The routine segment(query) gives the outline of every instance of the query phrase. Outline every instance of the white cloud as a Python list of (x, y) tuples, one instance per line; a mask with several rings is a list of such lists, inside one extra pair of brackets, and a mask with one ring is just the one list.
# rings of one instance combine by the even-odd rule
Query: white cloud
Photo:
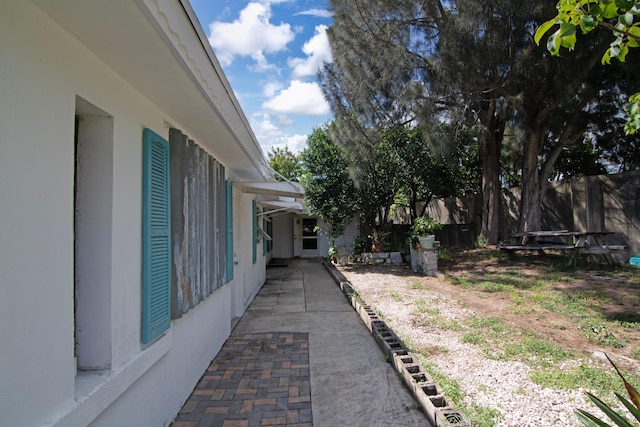
[(293, 80), (288, 88), (282, 91), (277, 95), (271, 99), (263, 103), (262, 107), (268, 110), (280, 113), (319, 116), (325, 115), (330, 113), (330, 108), (318, 84), (314, 82), (304, 82), (297, 80)]
[(326, 31), (328, 27), (324, 25), (320, 25), (315, 28), (315, 35), (303, 45), (302, 50), (308, 56), (305, 58), (293, 58), (289, 59), (288, 64), (292, 69), (292, 74), (293, 78), (298, 78), (306, 76), (315, 76), (325, 62), (329, 63), (332, 62), (332, 52)]
[(332, 17), (332, 13), (328, 10), (324, 9), (310, 9), (308, 10), (296, 13), (296, 15), (309, 15), (324, 18), (330, 18)]
[(291, 135), (286, 133), (286, 129), (291, 126), (292, 122), (289, 118), (284, 115), (273, 115), (266, 113), (263, 114), (257, 113), (250, 118), (250, 124), (265, 154), (269, 152), (272, 147), (279, 148), (283, 148), (288, 147), (291, 152), (299, 153), (306, 147), (307, 135), (301, 135), (297, 134)]
[(273, 64), (269, 64), (267, 60), (262, 51), (258, 51), (251, 55), (252, 59), (255, 61), (255, 65), (248, 68), (252, 71), (257, 72), (264, 72), (268, 70), (278, 68)]
[(209, 41), (222, 65), (230, 65), (236, 56), (242, 56), (253, 57), (258, 63), (258, 69), (264, 69), (267, 64), (264, 54), (274, 53), (285, 49), (288, 43), (292, 41), (295, 36), (289, 24), (283, 23), (276, 25), (270, 24), (271, 12), (269, 3), (250, 2), (240, 13), (239, 18), (231, 22), (223, 22), (217, 21), (210, 24), (210, 32)]
[(288, 135), (286, 145), (295, 155), (301, 152), (307, 147), (307, 143), (308, 135)]
[(272, 81), (265, 84), (263, 88), (263, 95), (268, 98), (271, 98), (275, 96), (278, 91), (282, 89), (282, 83), (276, 81)]

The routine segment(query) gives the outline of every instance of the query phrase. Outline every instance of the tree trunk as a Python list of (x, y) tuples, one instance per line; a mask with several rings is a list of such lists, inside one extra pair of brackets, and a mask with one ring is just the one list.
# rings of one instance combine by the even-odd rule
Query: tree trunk
[(417, 192), (415, 188), (411, 187), (410, 190), (409, 202), (410, 208), (411, 223), (413, 224), (413, 220), (417, 218), (418, 216), (418, 208), (417, 203), (418, 205), (417, 196)]
[(546, 188), (546, 182), (540, 182), (540, 175), (538, 159), (544, 138), (544, 131), (542, 126), (532, 126), (524, 145), (523, 157), (521, 197), (519, 231), (537, 231), (541, 229), (541, 208), (543, 188)]
[(480, 142), (480, 151), (482, 163), (482, 198), (483, 196), (481, 235), (485, 237), (488, 244), (497, 244), (500, 239), (500, 212), (502, 199), (500, 182), (501, 150), (502, 141), (504, 133), (505, 122), (498, 117), (496, 113), (496, 100), (492, 99), (489, 103), (489, 107), (485, 117), (485, 126), (486, 132), (484, 136), (484, 140)]
[[(541, 229), (541, 214), (542, 202), (545, 196), (552, 169), (563, 148), (572, 144), (581, 138), (586, 129), (580, 119), (582, 104), (576, 110), (558, 141), (542, 164), (539, 166), (539, 159), (545, 139), (546, 127), (540, 124), (540, 119), (528, 135), (524, 149), (521, 205), (519, 231), (537, 231)], [(546, 113), (539, 116), (544, 118)]]
[(480, 145), (480, 150), (482, 158), (482, 189), (483, 201), (481, 234), (486, 238), (488, 244), (495, 244), (499, 242), (499, 214), (501, 203), (501, 188), (499, 179), (500, 165), (500, 150), (493, 141), (488, 140)]

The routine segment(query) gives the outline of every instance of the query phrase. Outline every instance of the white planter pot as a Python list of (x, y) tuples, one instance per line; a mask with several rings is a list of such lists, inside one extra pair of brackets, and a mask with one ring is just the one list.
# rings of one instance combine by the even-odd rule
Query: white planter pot
[(433, 247), (435, 239), (435, 235), (429, 235), (425, 236), (418, 236), (418, 240), (423, 249), (433, 249)]

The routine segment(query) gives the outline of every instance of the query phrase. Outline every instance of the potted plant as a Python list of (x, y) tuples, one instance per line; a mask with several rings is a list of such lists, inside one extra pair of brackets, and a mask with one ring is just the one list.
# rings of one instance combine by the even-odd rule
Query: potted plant
[(337, 263), (338, 249), (335, 245), (332, 244), (329, 248), (328, 251), (328, 256), (332, 263), (336, 264)]
[(383, 248), (387, 243), (390, 233), (389, 232), (377, 229), (373, 229), (371, 235), (368, 236), (371, 240), (372, 249), (370, 250), (373, 252), (383, 252)]
[(416, 236), (423, 249), (432, 249), (435, 238), (434, 234), (436, 230), (441, 230), (443, 226), (436, 220), (427, 215), (415, 218), (411, 230), (413, 236)]

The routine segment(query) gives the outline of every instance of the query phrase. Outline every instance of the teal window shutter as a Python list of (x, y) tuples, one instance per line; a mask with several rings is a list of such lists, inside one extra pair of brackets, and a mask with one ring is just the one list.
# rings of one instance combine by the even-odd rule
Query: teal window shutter
[[(267, 252), (267, 248), (268, 240), (263, 236), (263, 256), (266, 256)], [(267, 222), (266, 215), (264, 215), (263, 218), (262, 225), (262, 229), (265, 234), (267, 231)], [(263, 213), (265, 213), (267, 208), (263, 208)]]
[(157, 134), (148, 129), (144, 129), (143, 136), (143, 269), (141, 341), (145, 344), (150, 342), (159, 336), (170, 327), (171, 300), (170, 295), (171, 274), (170, 197), (170, 176), (169, 143)]
[(226, 208), (225, 212), (226, 218), (225, 217), (226, 231), (226, 265), (225, 278), (227, 283), (233, 280), (234, 270), (234, 257), (233, 234), (233, 189), (231, 181), (225, 181), (225, 200)]
[(252, 216), (253, 220), (252, 227), (252, 239), (253, 244), (252, 245), (253, 249), (252, 254), (252, 262), (255, 264), (257, 261), (257, 203), (255, 199), (252, 202)]

